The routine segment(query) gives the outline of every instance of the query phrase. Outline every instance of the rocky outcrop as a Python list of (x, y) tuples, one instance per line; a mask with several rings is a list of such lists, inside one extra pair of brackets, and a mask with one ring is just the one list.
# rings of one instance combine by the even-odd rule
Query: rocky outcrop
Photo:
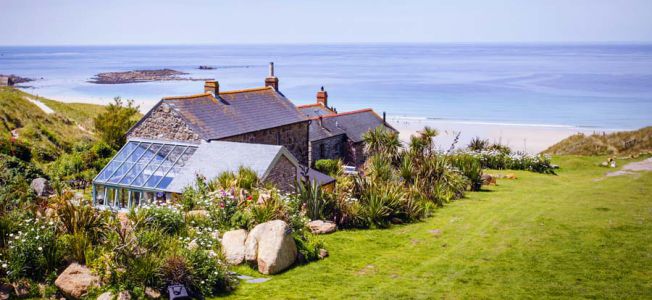
[(98, 277), (92, 274), (91, 270), (84, 266), (74, 263), (66, 268), (58, 277), (55, 281), (55, 284), (65, 297), (72, 299), (79, 299), (87, 293), (91, 287), (97, 286), (99, 281)]
[(326, 234), (334, 232), (336, 230), (336, 226), (335, 223), (328, 221), (317, 220), (313, 220), (308, 223), (308, 225), (310, 229), (313, 234)]
[(160, 69), (156, 70), (138, 70), (122, 72), (106, 72), (97, 74), (88, 82), (99, 84), (118, 84), (142, 82), (160, 81), (183, 80), (192, 80), (194, 81), (203, 80), (207, 79), (199, 79), (187, 77), (181, 77), (181, 75), (187, 75), (187, 73), (182, 72), (170, 69)]
[(42, 197), (46, 197), (52, 195), (54, 192), (50, 185), (48, 180), (44, 178), (37, 178), (33, 180), (32, 181), (30, 185), (31, 188), (37, 196)]
[(281, 220), (275, 220), (257, 225), (249, 234), (245, 242), (245, 259), (250, 263), (256, 264), (260, 273), (265, 274), (276, 274), (290, 267), (294, 262), (297, 256), (297, 248), (294, 240), (291, 234), (291, 230), (287, 223)]
[(243, 229), (229, 231), (224, 234), (222, 238), (222, 250), (227, 262), (233, 265), (237, 265), (241, 264), (244, 260), (245, 256), (245, 244), (247, 236), (247, 231)]

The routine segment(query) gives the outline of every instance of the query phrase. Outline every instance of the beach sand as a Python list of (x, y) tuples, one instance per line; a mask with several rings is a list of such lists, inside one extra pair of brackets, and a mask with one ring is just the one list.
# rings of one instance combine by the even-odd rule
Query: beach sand
[(500, 143), (510, 146), (513, 150), (536, 154), (567, 137), (577, 133), (591, 134), (595, 132), (611, 132), (615, 130), (583, 128), (559, 125), (541, 125), (473, 122), (469, 121), (435, 120), (422, 118), (396, 117), (387, 117), (388, 124), (399, 130), (401, 140), (407, 143), (410, 137), (427, 126), (437, 129), (439, 134), (435, 139), (437, 146), (440, 150), (448, 150), (459, 132), (460, 136), (455, 148), (464, 148), (472, 138), (477, 136), (495, 143)]

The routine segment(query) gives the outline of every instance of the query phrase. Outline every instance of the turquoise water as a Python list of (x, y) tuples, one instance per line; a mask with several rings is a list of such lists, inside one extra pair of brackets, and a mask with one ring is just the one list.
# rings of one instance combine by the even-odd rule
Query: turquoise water
[[(135, 99), (146, 109), (165, 96), (197, 93), (202, 91), (203, 82), (175, 81), (109, 85), (99, 85), (86, 82), (98, 72), (170, 68), (190, 73), (192, 77), (218, 79), (223, 90), (261, 86), (267, 73), (267, 63), (274, 60), (281, 91), (296, 103), (301, 104), (313, 102), (317, 90), (323, 85), (329, 91), (329, 102), (341, 111), (369, 107), (393, 115), (478, 122), (564, 125), (594, 128), (633, 129), (652, 124), (652, 45), (454, 45), (438, 44), (428, 45), (374, 44), (368, 45), (274, 45), (182, 46), (42, 47), (0, 47), (0, 74), (11, 73), (26, 77), (43, 78), (29, 84), (27, 91), (51, 98), (90, 102), (106, 102), (116, 96)], [(205, 71), (196, 69), (200, 65), (211, 65), (219, 68)]]

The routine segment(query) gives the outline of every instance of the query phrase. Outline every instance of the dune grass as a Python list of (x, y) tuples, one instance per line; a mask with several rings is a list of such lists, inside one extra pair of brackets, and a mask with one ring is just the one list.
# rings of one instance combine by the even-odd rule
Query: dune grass
[(652, 153), (652, 126), (651, 126), (632, 131), (624, 131), (590, 135), (579, 133), (571, 136), (559, 142), (545, 150), (544, 153), (555, 155), (615, 155), (620, 157), (640, 154), (645, 153)]
[[(518, 180), (498, 180), (499, 185), (489, 187), (436, 211), (434, 216), (420, 223), (398, 226), (385, 230), (340, 231), (323, 237), (331, 256), (325, 260), (294, 268), (272, 278), (268, 282), (255, 284), (243, 282), (229, 297), (241, 299), (347, 299), (515, 298), (652, 298), (652, 172), (628, 176), (604, 178), (605, 169), (597, 166), (605, 157), (567, 157), (554, 158), (562, 167), (557, 176), (522, 172), (501, 172), (517, 174)], [(262, 276), (247, 267), (239, 267), (238, 272), (258, 277)]]

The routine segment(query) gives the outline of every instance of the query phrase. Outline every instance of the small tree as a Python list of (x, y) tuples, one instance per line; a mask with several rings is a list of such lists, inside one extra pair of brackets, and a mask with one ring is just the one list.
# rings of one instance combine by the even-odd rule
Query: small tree
[(105, 112), (98, 115), (94, 118), (94, 127), (99, 133), (103, 141), (104, 141), (114, 149), (119, 149), (126, 141), (126, 133), (136, 122), (135, 117), (139, 111), (139, 107), (134, 105), (133, 100), (127, 100), (126, 106), (120, 97), (116, 97), (113, 102), (108, 105)]

